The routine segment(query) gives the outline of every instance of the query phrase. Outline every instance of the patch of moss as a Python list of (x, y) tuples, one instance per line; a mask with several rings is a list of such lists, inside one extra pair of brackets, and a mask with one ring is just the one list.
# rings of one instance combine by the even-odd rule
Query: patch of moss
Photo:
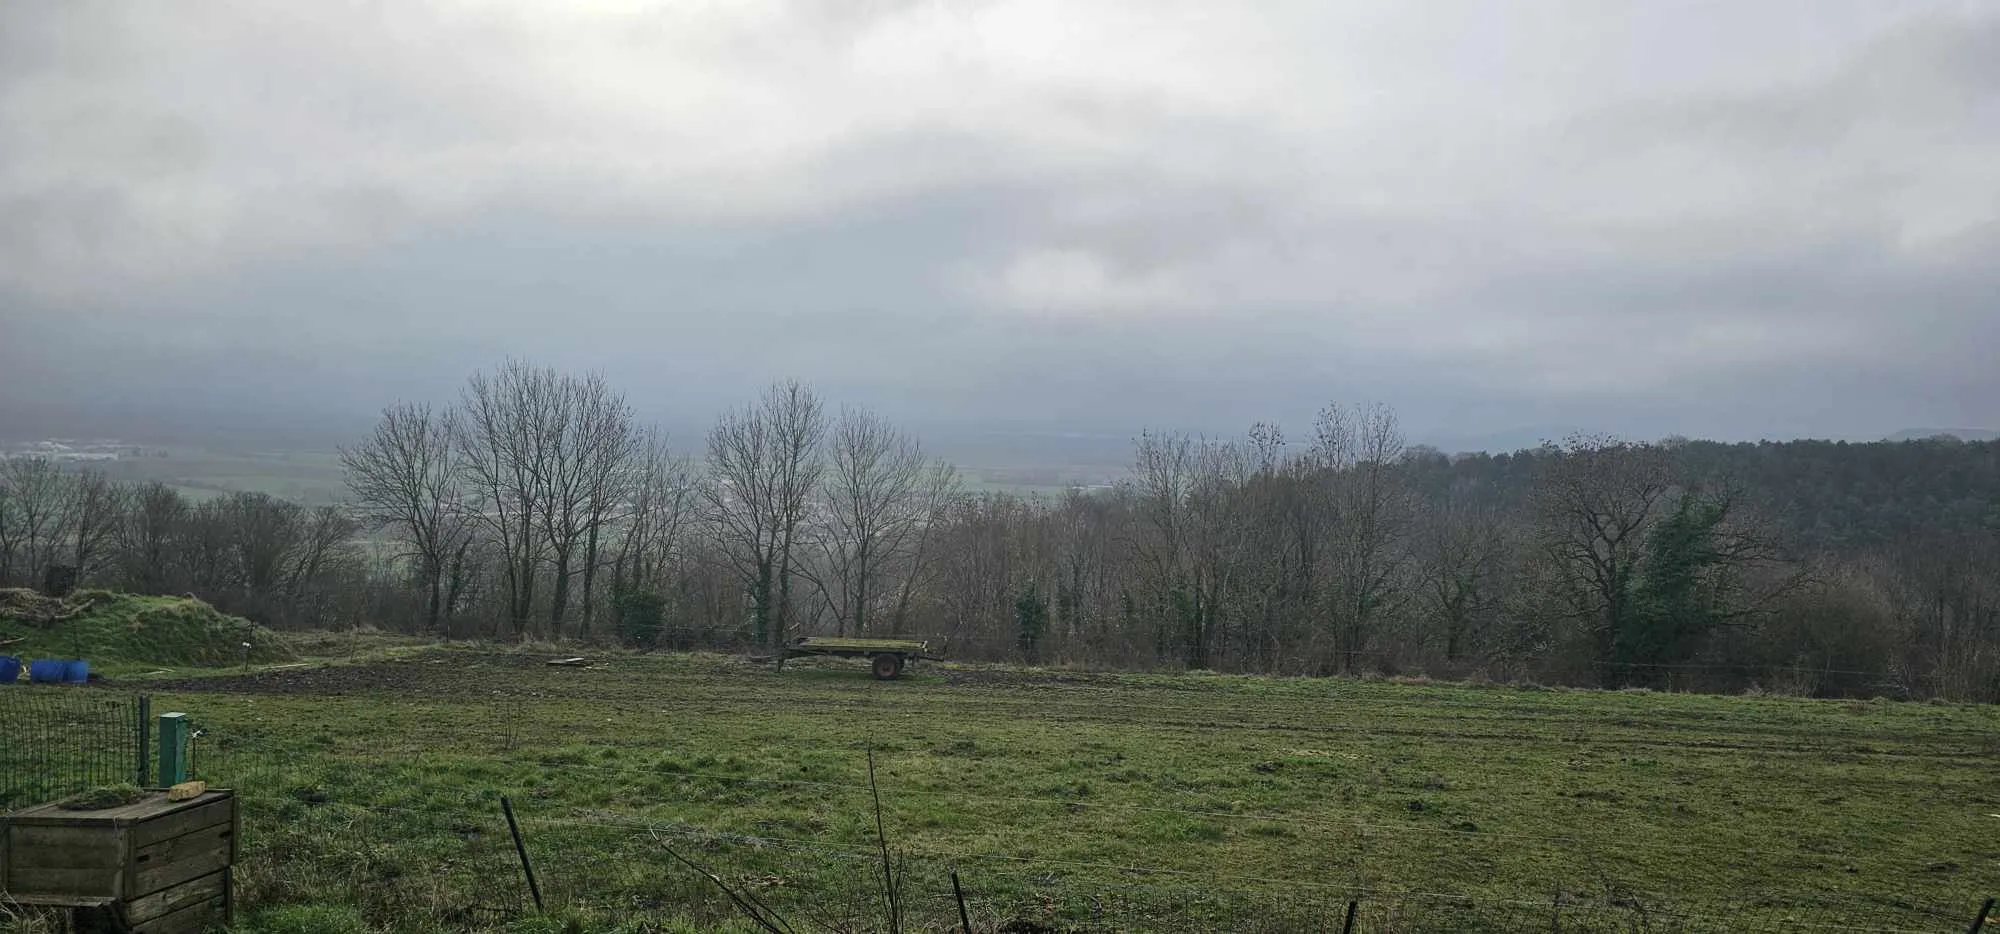
[(94, 811), (120, 807), (135, 803), (145, 798), (148, 793), (130, 782), (110, 785), (98, 786), (65, 799), (59, 805), (60, 809), (71, 811)]

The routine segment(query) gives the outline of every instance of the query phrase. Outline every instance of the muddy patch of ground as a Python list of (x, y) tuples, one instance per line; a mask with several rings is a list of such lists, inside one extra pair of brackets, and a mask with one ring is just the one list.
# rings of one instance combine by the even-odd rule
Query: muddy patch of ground
[(511, 670), (546, 667), (547, 657), (486, 654), (472, 659), (451, 652), (435, 652), (409, 658), (315, 666), (270, 668), (247, 673), (145, 681), (147, 689), (162, 692), (308, 695), (389, 694), (427, 696), (467, 695), (520, 686), (508, 676)]

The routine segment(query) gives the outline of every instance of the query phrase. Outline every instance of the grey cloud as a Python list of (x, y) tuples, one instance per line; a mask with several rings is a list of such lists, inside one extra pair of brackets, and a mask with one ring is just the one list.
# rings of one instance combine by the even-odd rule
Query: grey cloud
[[(608, 373), (662, 419), (694, 425), (776, 376), (797, 376), (915, 422), (1062, 426), (1115, 434), (1154, 424), (1223, 431), (1263, 417), (1299, 424), (1327, 398), (1386, 400), (1421, 434), (1464, 437), (1524, 424), (1577, 424), (1642, 435), (1876, 434), (1913, 424), (2000, 424), (2000, 307), (2000, 225), (2000, 10), (1935, 16), (1876, 4), (1719, 5), (1700, 23), (1585, 4), (1545, 25), (1464, 20), (1405, 6), (1238, 8), (1203, 35), (1167, 3), (1154, 22), (1113, 5), (1070, 13), (1087, 36), (1139, 23), (1121, 72), (1035, 50), (1069, 41), (974, 18), (939, 28), (934, 4), (714, 23), (658, 13), (608, 25), (579, 14), (531, 24), (497, 14), (470, 27), (421, 4), (379, 23), (241, 9), (183, 28), (118, 7), (79, 7), (71, 26), (103, 25), (104, 40), (38, 27), (41, 51), (0, 69), (0, 395), (50, 402), (173, 398), (191, 407), (259, 405), (364, 413), (398, 397), (448, 396), (467, 372), (511, 354)], [(205, 60), (129, 48), (159, 30), (187, 39)], [(1761, 41), (1792, 50), (1749, 61)]]
[(1901, 29), (1868, 45), (1824, 78), (1749, 91), (1740, 90), (1628, 102), (1587, 115), (1576, 123), (1602, 146), (1625, 149), (1694, 143), (1819, 155), (1843, 144), (1856, 129), (1871, 123), (1955, 124), (1967, 129), (1994, 130), (1993, 90), (2000, 85), (2000, 21), (1926, 22)]

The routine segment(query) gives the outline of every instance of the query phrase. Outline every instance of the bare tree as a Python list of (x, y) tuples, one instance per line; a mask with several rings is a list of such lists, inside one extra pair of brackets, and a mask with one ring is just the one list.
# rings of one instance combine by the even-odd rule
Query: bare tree
[(827, 467), (823, 478), (825, 514), (815, 541), (827, 573), (811, 575), (834, 615), (839, 632), (867, 633), (876, 605), (895, 592), (887, 580), (907, 557), (927, 517), (923, 486), (927, 466), (918, 442), (865, 409), (844, 409), (830, 431), (827, 447)]
[[(1244, 650), (1254, 656), (1265, 670), (1284, 667), (1287, 653), (1302, 649), (1317, 637), (1316, 621), (1325, 608), (1321, 606), (1326, 546), (1332, 506), (1312, 457), (1289, 455), (1284, 434), (1276, 424), (1258, 423), (1249, 431), (1249, 454), (1252, 470), (1245, 482), (1240, 506), (1255, 532), (1246, 574), (1251, 581), (1252, 607), (1248, 612), (1254, 621), (1243, 633)], [(1298, 670), (1317, 670), (1315, 663), (1306, 663)]]
[(18, 510), (11, 484), (11, 478), (4, 465), (0, 465), (0, 586), (10, 586), (13, 582), (14, 567), (17, 550), (21, 547)]
[(460, 447), (464, 482), (475, 506), (473, 514), (502, 554), (507, 618), (517, 638), (531, 635), (536, 580), (544, 559), (546, 542), (538, 526), (556, 454), (554, 443), (556, 421), (561, 412), (559, 378), (554, 371), (534, 368), (522, 361), (509, 360), (492, 376), (481, 373), (471, 377), (463, 394)]
[(1133, 543), (1142, 568), (1149, 578), (1151, 614), (1155, 621), (1155, 655), (1161, 659), (1176, 653), (1191, 667), (1199, 667), (1206, 643), (1188, 640), (1186, 631), (1176, 632), (1172, 616), (1184, 594), (1186, 570), (1190, 558), (1192, 530), (1188, 503), (1195, 481), (1194, 440), (1186, 435), (1144, 433), (1135, 443), (1135, 486), (1142, 534)]
[(1320, 412), (1311, 459), (1331, 507), (1328, 548), (1332, 578), (1330, 592), (1334, 642), (1343, 671), (1354, 672), (1382, 617), (1402, 594), (1395, 582), (1407, 558), (1405, 534), (1413, 508), (1396, 468), (1405, 444), (1393, 411), (1382, 405), (1343, 407), (1331, 404)]
[(540, 533), (552, 561), (552, 587), (548, 618), (551, 633), (559, 633), (564, 625), (576, 576), (582, 575), (584, 627), (588, 627), (603, 527), (624, 500), (629, 481), (628, 470), (638, 442), (630, 406), (596, 374), (578, 378), (549, 374), (547, 392), (537, 425), (546, 454), (535, 512)]
[(351, 544), (357, 529), (355, 522), (341, 507), (321, 506), (299, 514), (290, 550), (286, 556), (285, 615), (295, 623), (321, 623), (327, 620), (331, 593), (328, 584), (351, 565), (354, 554)]
[(1618, 634), (1634, 627), (1638, 610), (1635, 591), (1648, 524), (1672, 490), (1668, 470), (1656, 449), (1599, 436), (1572, 436), (1561, 445), (1544, 448), (1543, 470), (1536, 483), (1535, 500), (1540, 517), (1540, 546), (1555, 573), (1559, 602), (1569, 617), (1591, 634), (1598, 658), (1611, 658)]
[(17, 457), (0, 463), (8, 496), (14, 549), (24, 563), (20, 573), (27, 582), (34, 583), (46, 567), (65, 558), (74, 523), (74, 477), (61, 471), (56, 463), (46, 457)]
[(1111, 520), (1122, 504), (1108, 496), (1094, 495), (1072, 488), (1056, 504), (1049, 518), (1055, 554), (1056, 581), (1054, 598), (1056, 637), (1068, 642), (1081, 642), (1093, 653), (1102, 654), (1109, 641), (1105, 626), (1110, 620), (1114, 589), (1109, 584), (1114, 536), (1120, 531)]
[(601, 547), (609, 538), (608, 526), (630, 507), (645, 437), (635, 426), (633, 411), (622, 396), (611, 393), (595, 375), (584, 383), (578, 422), (581, 431), (578, 475), (581, 488), (581, 514), (584, 554), (582, 581), (581, 629), (588, 634), (595, 620), (597, 575), (601, 566)]
[(1417, 543), (1418, 597), (1441, 638), (1445, 662), (1456, 664), (1472, 651), (1493, 621), (1498, 609), (1499, 578), (1510, 547), (1506, 526), (1497, 512), (1453, 498), (1435, 509), (1422, 520)]
[(189, 510), (179, 531), (172, 538), (175, 554), (174, 560), (183, 581), (196, 593), (216, 604), (223, 605), (228, 596), (240, 591), (241, 585), (234, 552), (234, 531), (224, 510), (224, 499), (216, 499), (200, 503)]
[(237, 492), (218, 500), (216, 507), (228, 533), (228, 552), (236, 584), (256, 610), (266, 613), (278, 608), (294, 589), (294, 560), (305, 521), (305, 510), (297, 504), (261, 493)]
[(1190, 585), (1192, 604), (1188, 609), (1191, 642), (1203, 648), (1195, 667), (1213, 667), (1217, 650), (1228, 645), (1230, 625), (1244, 564), (1244, 550), (1250, 541), (1248, 519), (1239, 507), (1239, 494), (1249, 477), (1251, 460), (1243, 446), (1230, 442), (1214, 441), (1201, 445), (1196, 462), (1196, 476), (1189, 503), (1192, 525)]
[(177, 490), (154, 481), (132, 490), (128, 496), (128, 506), (119, 523), (116, 542), (121, 569), (122, 587), (142, 593), (155, 594), (165, 592), (173, 586), (180, 544), (186, 533), (189, 510), (188, 502)]
[(1245, 527), (1232, 497), (1247, 479), (1250, 460), (1241, 446), (1180, 435), (1144, 433), (1136, 443), (1137, 492), (1143, 531), (1137, 549), (1153, 583), (1155, 611), (1159, 616), (1158, 650), (1163, 655), (1173, 654), (1191, 668), (1210, 668), (1212, 652), (1226, 618), (1226, 604), (1239, 574)]
[(613, 592), (620, 595), (628, 590), (665, 591), (670, 571), (685, 559), (687, 530), (693, 519), (699, 489), (694, 469), (686, 457), (673, 454), (663, 434), (649, 434), (641, 447), (633, 477), (630, 507), (613, 565)]
[(1021, 528), (1033, 522), (1036, 504), (1005, 492), (961, 497), (950, 504), (936, 533), (938, 601), (944, 614), (947, 640), (953, 646), (986, 647), (989, 657), (999, 657), (996, 648), (1015, 645), (1013, 634), (1014, 604), (1021, 584), (1035, 575), (1032, 567), (1026, 567), (1027, 549), (1020, 547)]
[(801, 525), (823, 469), (819, 446), (826, 429), (822, 403), (810, 389), (794, 381), (772, 385), (755, 405), (724, 414), (708, 436), (708, 476), (701, 492), (724, 554), (751, 596), (753, 633), (760, 644), (777, 645), (783, 641), (789, 628), (794, 555)]
[(127, 491), (97, 471), (85, 471), (75, 476), (70, 488), (71, 502), (70, 510), (72, 530), (69, 560), (76, 569), (80, 579), (94, 579), (113, 556), (113, 545), (126, 504)]
[(463, 475), (458, 439), (462, 434), (456, 413), (433, 411), (428, 405), (404, 403), (385, 409), (370, 439), (339, 453), (346, 481), (363, 518), (376, 525), (392, 529), (407, 551), (398, 557), (413, 561), (426, 593), (424, 629), (431, 632), (440, 631), (449, 608), (444, 591), (448, 565), (463, 552), (471, 533), (472, 522), (461, 486)]
[(918, 523), (910, 546), (908, 563), (899, 586), (890, 626), (890, 634), (899, 635), (905, 633), (911, 602), (921, 582), (926, 579), (935, 564), (936, 549), (934, 545), (938, 526), (947, 520), (948, 509), (962, 498), (962, 479), (954, 466), (941, 460), (932, 462), (923, 475), (918, 488)]

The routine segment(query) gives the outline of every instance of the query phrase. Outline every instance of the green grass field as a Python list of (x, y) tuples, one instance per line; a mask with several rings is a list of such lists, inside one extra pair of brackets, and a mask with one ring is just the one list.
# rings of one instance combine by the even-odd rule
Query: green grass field
[(118, 481), (128, 483), (163, 482), (198, 502), (236, 491), (261, 492), (310, 506), (346, 501), (347, 493), (336, 453), (329, 450), (281, 450), (277, 451), (217, 450), (188, 446), (148, 447), (143, 454), (87, 465)]
[[(404, 646), (342, 664), (153, 683), (155, 710), (185, 709), (205, 731), (195, 742), (196, 774), (240, 790), (247, 824), (237, 891), (247, 930), (748, 930), (720, 890), (671, 858), (669, 847), (784, 912), (799, 930), (886, 930), (867, 759), (872, 747), (888, 845), (904, 860), (904, 930), (957, 930), (947, 870), (958, 867), (977, 930), (1338, 930), (1347, 898), (1364, 892), (1360, 930), (1840, 930), (1961, 930), (2000, 881), (2000, 708), (1205, 675), (1129, 675), (929, 665), (898, 682), (870, 681), (861, 662), (793, 662), (782, 673), (723, 656), (596, 654), (592, 669), (548, 668), (539, 655)], [(498, 807), (501, 793), (515, 801), (552, 915), (534, 918)]]

